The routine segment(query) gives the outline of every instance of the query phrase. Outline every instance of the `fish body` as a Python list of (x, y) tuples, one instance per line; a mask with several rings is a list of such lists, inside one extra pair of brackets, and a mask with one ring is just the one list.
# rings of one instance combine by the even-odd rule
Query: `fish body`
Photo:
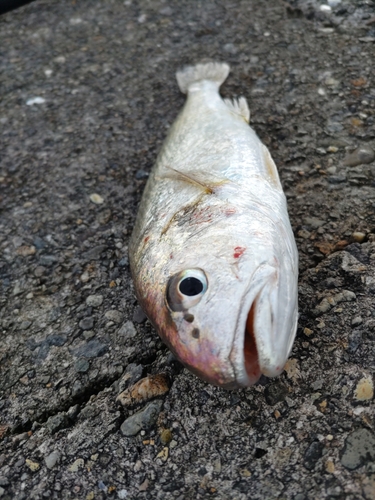
[(249, 112), (246, 100), (222, 100), (218, 89), (230, 71), (226, 63), (209, 63), (186, 68), (176, 74), (179, 87), (188, 96), (185, 105), (171, 128), (146, 185), (129, 247), (130, 264), (136, 292), (140, 304), (163, 340), (182, 363), (201, 378), (226, 389), (253, 385), (262, 374), (273, 377), (281, 373), (292, 347), (297, 325), (297, 297), (298, 255), (287, 212), (286, 201), (275, 165), (269, 152), (249, 125)]

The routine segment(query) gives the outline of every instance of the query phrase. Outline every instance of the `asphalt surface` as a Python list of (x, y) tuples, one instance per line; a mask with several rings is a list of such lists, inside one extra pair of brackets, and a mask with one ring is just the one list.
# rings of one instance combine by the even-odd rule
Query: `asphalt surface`
[[(98, 499), (103, 498), (198, 499), (375, 499), (375, 416), (373, 388), (375, 368), (375, 269), (375, 91), (374, 82), (375, 6), (371, 1), (242, 1), (224, 2), (87, 0), (67, 2), (39, 0), (0, 17), (0, 430), (0, 499)], [(269, 148), (278, 165), (300, 254), (300, 319), (296, 342), (285, 372), (275, 380), (264, 379), (251, 389), (227, 392), (198, 380), (174, 359), (138, 308), (128, 268), (127, 248), (143, 186), (169, 127), (184, 101), (175, 81), (175, 70), (183, 65), (206, 60), (228, 61), (233, 71), (221, 90), (224, 97), (244, 96), (249, 100), (252, 125)]]

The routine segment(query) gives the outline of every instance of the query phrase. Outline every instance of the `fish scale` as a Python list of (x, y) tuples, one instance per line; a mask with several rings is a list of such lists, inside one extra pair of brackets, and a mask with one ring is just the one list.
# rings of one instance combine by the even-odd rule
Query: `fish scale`
[(194, 373), (208, 382), (230, 389), (255, 384), (261, 375), (275, 376), (281, 373), (292, 347), (297, 325), (297, 301), (298, 255), (288, 216), (286, 202), (276, 167), (269, 152), (249, 125), (249, 110), (245, 99), (232, 100), (220, 98), (219, 87), (230, 71), (226, 63), (207, 63), (185, 68), (176, 75), (180, 90), (188, 94), (186, 103), (170, 130), (148, 179), (139, 209), (129, 248), (130, 265), (137, 297), (142, 307), (161, 337), (180, 361)]

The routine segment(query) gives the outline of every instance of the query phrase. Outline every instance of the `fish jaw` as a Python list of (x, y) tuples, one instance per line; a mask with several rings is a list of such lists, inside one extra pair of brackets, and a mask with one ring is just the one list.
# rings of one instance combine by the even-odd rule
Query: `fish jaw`
[(262, 267), (254, 274), (254, 281), (258, 283), (258, 287), (245, 297), (243, 309), (240, 313), (236, 335), (231, 356), (231, 360), (236, 372), (236, 377), (239, 385), (244, 386), (252, 385), (252, 380), (255, 374), (264, 375), (268, 377), (274, 377), (280, 375), (284, 368), (292, 347), (297, 327), (298, 311), (296, 290), (297, 286), (297, 280), (291, 269), (281, 269), (267, 265)]

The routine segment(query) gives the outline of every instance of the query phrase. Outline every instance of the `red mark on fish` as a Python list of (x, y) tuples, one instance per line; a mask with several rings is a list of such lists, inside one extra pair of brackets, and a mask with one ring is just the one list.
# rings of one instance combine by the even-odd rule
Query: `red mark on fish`
[(237, 259), (238, 258), (242, 256), (246, 249), (245, 247), (241, 247), (239, 246), (234, 248), (234, 252), (233, 257)]

